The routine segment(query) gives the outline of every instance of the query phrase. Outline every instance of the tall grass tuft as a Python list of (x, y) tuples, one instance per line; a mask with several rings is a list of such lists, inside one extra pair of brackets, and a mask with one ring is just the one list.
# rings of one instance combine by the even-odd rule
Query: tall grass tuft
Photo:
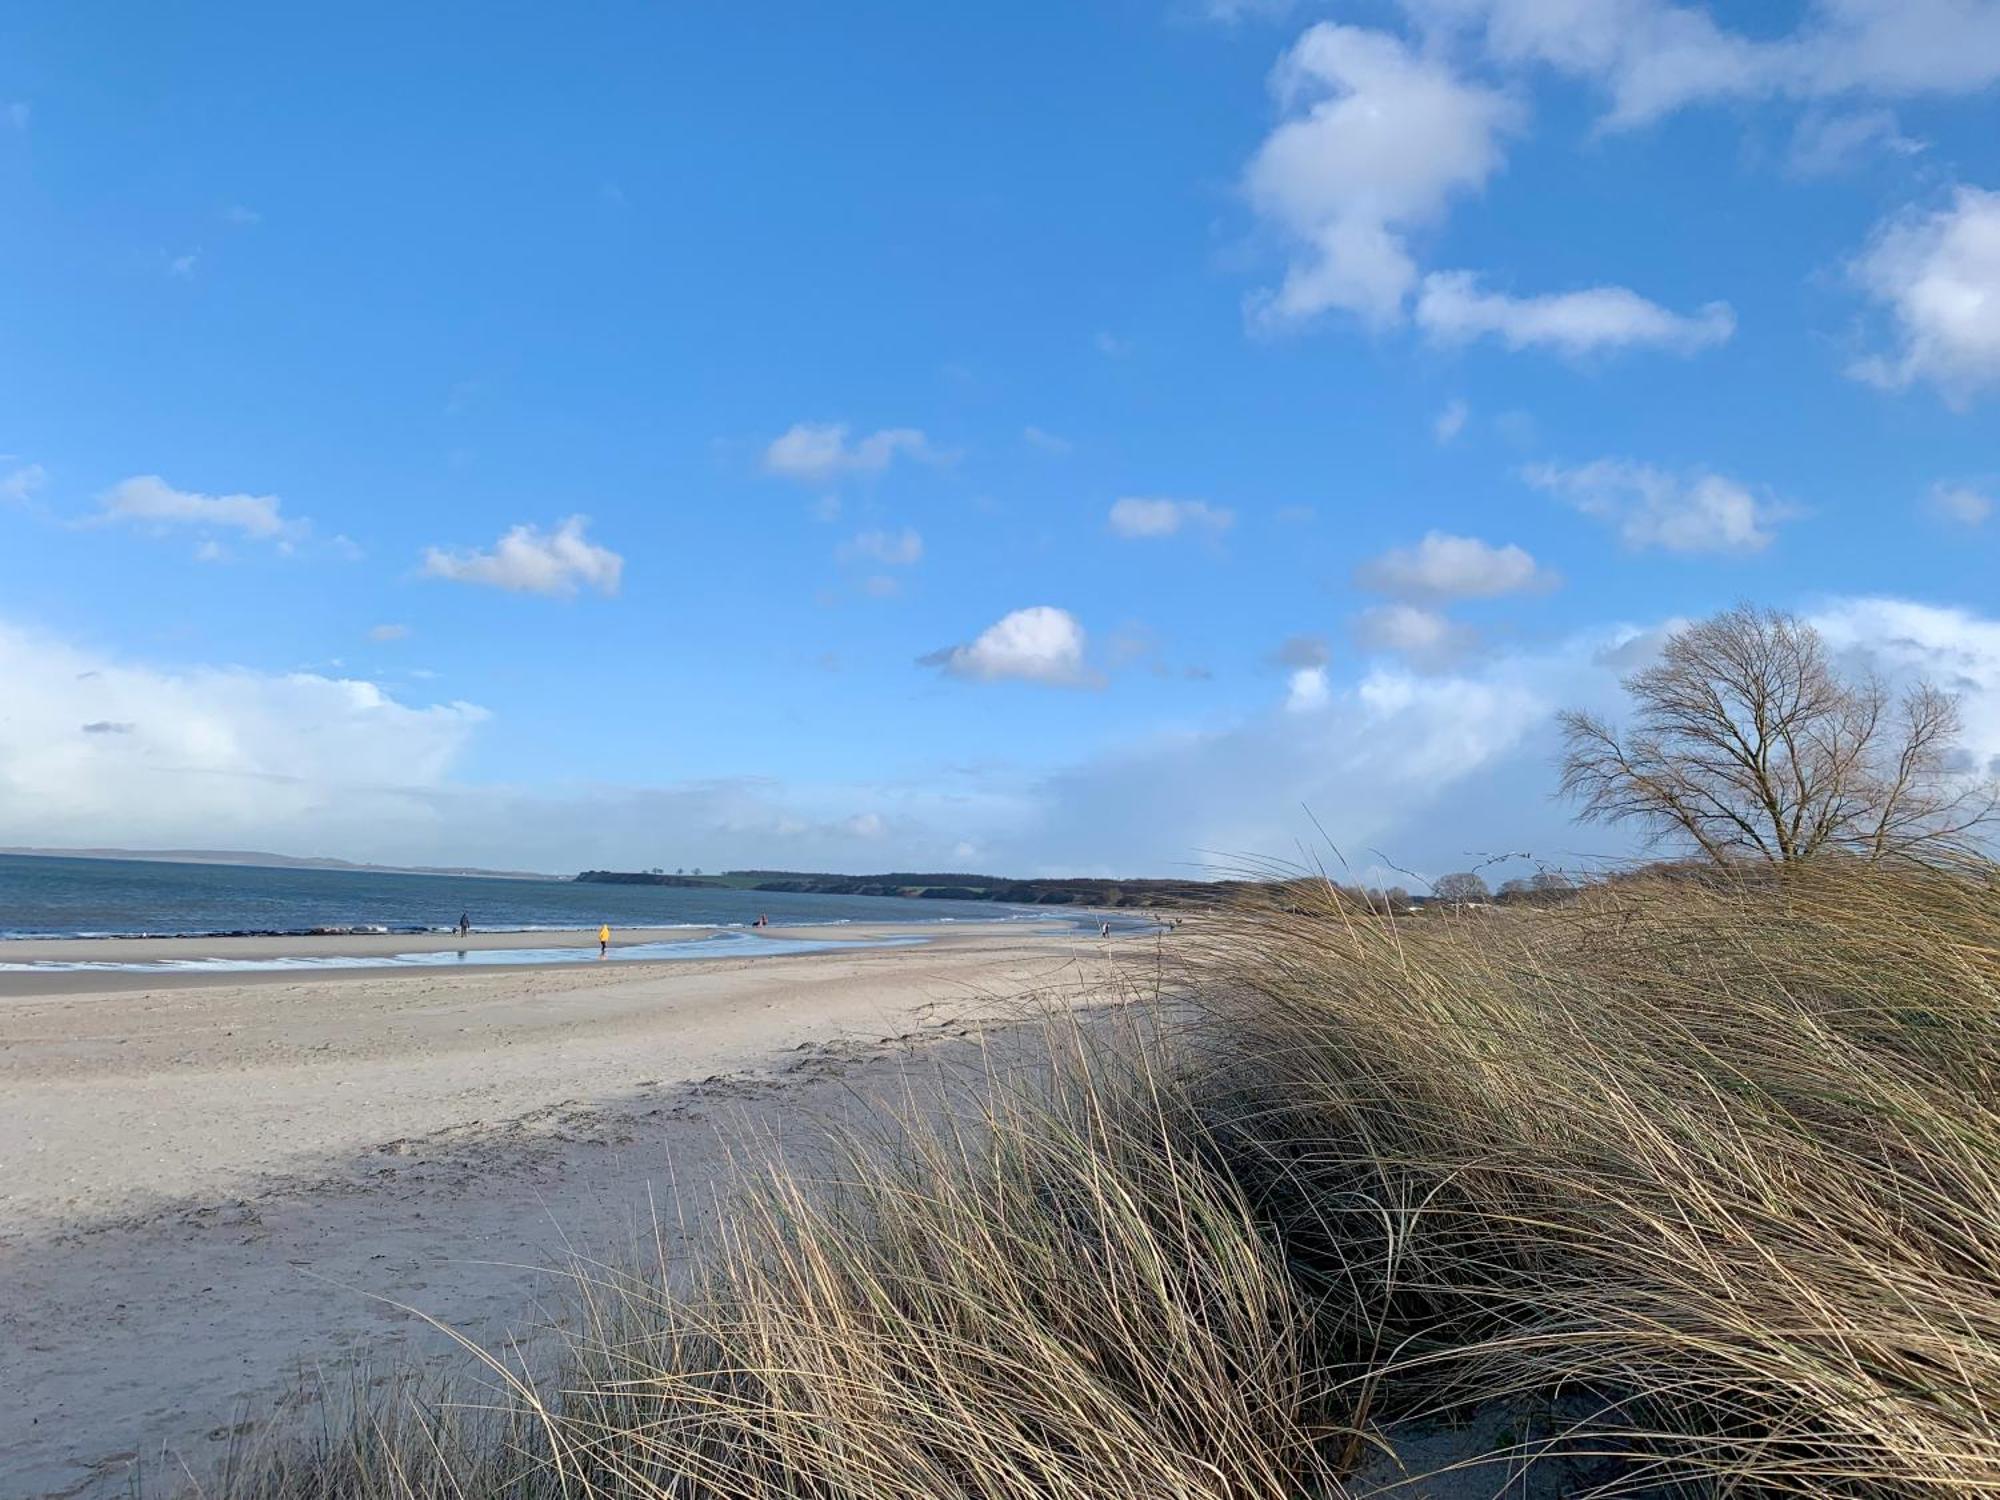
[(576, 1318), (561, 1375), (542, 1384), (491, 1358), (489, 1412), (409, 1403), (395, 1422), (365, 1413), (302, 1460), (295, 1449), (244, 1463), (224, 1494), (268, 1500), (445, 1500), (471, 1424), (501, 1436), (464, 1495), (678, 1500), (1017, 1500), (1025, 1495), (1157, 1500), (1284, 1500), (1332, 1484), (1320, 1396), (1304, 1360), (1304, 1329), (1282, 1259), (1232, 1184), (1205, 1168), (1198, 1120), (1155, 1068), (1168, 1043), (1064, 1020), (1048, 1027), (1045, 1061), (1026, 1071), (993, 1067), (967, 1111), (940, 1118), (934, 1109), (833, 1152), (835, 1165), (809, 1176), (775, 1170), (744, 1187), (690, 1282), (658, 1266), (638, 1275), (579, 1269)]
[(2000, 1495), (2000, 891), (1990, 869), (1824, 865), (1754, 882), (1679, 880), (1605, 884), (1556, 911), (1469, 910), (1398, 922), (1358, 917), (1332, 891), (1243, 907), (1212, 932), (1200, 957), (1218, 1078), (1211, 1106), (1230, 1172), (1285, 1246), (1297, 1285), (1317, 1295), (1338, 1390), (1431, 1409), (1500, 1395), (1561, 1393), (1577, 1420), (1569, 1446), (1619, 1456), (1616, 1489), (1684, 1485), (1749, 1494)]
[(2000, 887), (1991, 868), (1821, 866), (1755, 881), (1664, 879), (1604, 883), (1560, 907), (1375, 916), (1331, 887), (1293, 881), (1183, 928), (1147, 1002), (1051, 1029), (1026, 1073), (1004, 1065), (818, 1168), (773, 1171), (744, 1190), (693, 1276), (584, 1271), (562, 1373), (536, 1381), (495, 1357), (488, 1394), (360, 1410), (310, 1443), (255, 1454), (210, 1494), (237, 1500), (934, 1500), (1289, 1500), (1340, 1495), (1343, 1475), (1403, 1419), (1530, 1402), (1557, 1419), (1537, 1440), (1603, 1493), (1945, 1497), (2000, 1495)]

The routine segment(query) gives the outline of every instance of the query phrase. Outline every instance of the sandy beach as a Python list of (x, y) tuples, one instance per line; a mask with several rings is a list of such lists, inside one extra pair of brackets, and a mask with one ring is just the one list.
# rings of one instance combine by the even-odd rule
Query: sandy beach
[[(608, 1256), (667, 1225), (670, 1241), (694, 1232), (737, 1155), (811, 1147), (827, 1121), (895, 1100), (913, 1074), (974, 1057), (993, 1022), (1026, 997), (1104, 995), (1118, 970), (1150, 960), (1154, 944), (1016, 923), (924, 929), (915, 946), (868, 946), (910, 931), (846, 926), (773, 934), (844, 945), (807, 954), (494, 967), (478, 957), (560, 941), (596, 947), (592, 933), (475, 935), (462, 968), (284, 970), (243, 975), (14, 971), (0, 977), (0, 1387), (17, 1394), (0, 1411), (0, 1496), (29, 1497), (121, 1494), (136, 1469), (205, 1469), (243, 1427), (318, 1394), (306, 1370), (337, 1377), (347, 1360), (439, 1362), (450, 1347), (412, 1308), (489, 1345), (533, 1329), (567, 1248)], [(425, 938), (365, 937), (8, 944), (14, 962), (206, 956), (269, 958), (416, 952)], [(621, 943), (700, 940), (702, 929), (619, 933)]]

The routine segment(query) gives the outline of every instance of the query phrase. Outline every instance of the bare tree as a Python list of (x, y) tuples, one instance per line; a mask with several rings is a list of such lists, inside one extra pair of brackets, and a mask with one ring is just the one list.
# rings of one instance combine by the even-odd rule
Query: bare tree
[(1634, 822), (1656, 843), (1688, 842), (1722, 865), (1748, 859), (1782, 863), (1836, 850), (1869, 859), (1964, 847), (1996, 816), (1995, 788), (1953, 768), (1960, 720), (1956, 698), (1923, 681), (1894, 698), (1877, 678), (1843, 678), (1816, 630), (1789, 614), (1742, 607), (1682, 629), (1670, 636), (1656, 664), (1625, 679), (1637, 712), (1627, 735), (1584, 711), (1560, 715), (1566, 742), (1561, 787), (1587, 821)]
[(1486, 881), (1475, 872), (1457, 872), (1441, 876), (1431, 884), (1436, 899), (1457, 904), (1486, 901), (1491, 897)]

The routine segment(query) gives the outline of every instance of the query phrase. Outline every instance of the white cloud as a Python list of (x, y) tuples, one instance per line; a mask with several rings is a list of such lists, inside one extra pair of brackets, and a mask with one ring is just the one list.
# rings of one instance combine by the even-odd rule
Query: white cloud
[(1450, 444), (1462, 431), (1469, 417), (1469, 408), (1463, 400), (1455, 399), (1447, 403), (1434, 420), (1432, 427), (1434, 440), (1441, 446)]
[(12, 469), (0, 476), (0, 503), (27, 504), (45, 484), (47, 472), (40, 464), (27, 464)]
[(9, 684), (7, 709), (0, 717), (0, 843), (269, 848), (273, 843), (318, 853), (320, 833), (339, 825), (356, 837), (384, 837), (399, 821), (428, 826), (439, 814), (432, 802), (485, 711), (465, 703), (412, 708), (371, 683), (303, 673), (274, 674), (233, 667), (160, 668), (128, 662), (0, 622), (0, 678)]
[(1808, 616), (1832, 646), (1894, 683), (1921, 676), (1958, 695), (1963, 725), (1962, 746), (1975, 766), (1988, 775), (2000, 776), (2000, 621), (1965, 610), (1885, 597), (1862, 597), (1831, 601)]
[(1054, 455), (1066, 455), (1072, 451), (1074, 445), (1068, 440), (1034, 425), (1029, 425), (1023, 428), (1023, 440), (1030, 446)]
[(1524, 470), (1524, 478), (1535, 487), (1560, 496), (1582, 513), (1612, 525), (1627, 547), (1687, 553), (1748, 554), (1763, 550), (1775, 537), (1774, 525), (1797, 514), (1792, 507), (1760, 497), (1739, 481), (1709, 472), (1680, 475), (1633, 461), (1605, 459), (1574, 468), (1542, 463)]
[[(1558, 707), (1583, 707), (1618, 718), (1624, 710), (1617, 679), (1632, 667), (1625, 648), (1657, 634), (1652, 625), (1588, 628), (1551, 645), (1481, 656), (1472, 663), (1439, 673), (1380, 663), (1349, 685), (1329, 678), (1328, 702), (1312, 713), (1285, 713), (1290, 688), (1270, 712), (1215, 731), (1162, 733), (1048, 778), (1034, 789), (1032, 821), (987, 838), (989, 856), (1004, 864), (1011, 853), (1044, 869), (1097, 870), (1241, 867), (1245, 859), (1298, 858), (1300, 842), (1346, 878), (1409, 883), (1373, 855), (1424, 873), (1460, 869), (1494, 851), (1531, 850), (1537, 859), (1575, 868), (1636, 852), (1620, 831), (1579, 827), (1550, 795), (1559, 745), (1551, 717)], [(2000, 620), (1906, 601), (1836, 601), (1811, 616), (1831, 641), (1890, 678), (1922, 671), (1964, 695), (1967, 747), (1981, 764), (2000, 753)]]
[(1696, 102), (1730, 99), (1781, 98), (1812, 100), (1855, 94), (1896, 97), (1975, 91), (2000, 78), (2000, 5), (1991, 0), (1814, 0), (1793, 32), (1757, 39), (1721, 27), (1703, 10), (1662, 0), (1403, 0), (1407, 9), (1433, 26), (1476, 34), (1489, 58), (1500, 63), (1539, 63), (1598, 84), (1611, 98), (1609, 126), (1634, 127)]
[(911, 428), (882, 429), (849, 443), (847, 423), (798, 423), (770, 443), (764, 455), (764, 467), (773, 474), (805, 482), (822, 483), (850, 473), (877, 473), (887, 468), (900, 454), (936, 463), (948, 456), (933, 448), (922, 431)]
[(1085, 667), (1085, 631), (1070, 612), (1051, 606), (1034, 606), (1011, 612), (967, 644), (946, 648), (922, 658), (922, 664), (936, 666), (952, 676), (975, 681), (1018, 680), (1065, 686), (1097, 685), (1097, 678)]
[(1465, 343), (1490, 335), (1514, 350), (1540, 346), (1574, 358), (1606, 350), (1650, 348), (1687, 355), (1727, 342), (1735, 330), (1734, 312), (1723, 302), (1709, 303), (1692, 316), (1674, 313), (1624, 287), (1604, 286), (1569, 292), (1522, 297), (1484, 290), (1475, 273), (1457, 271), (1430, 274), (1424, 280), (1415, 311), (1416, 322), (1433, 338), (1444, 343)]
[(1126, 497), (1116, 501), (1109, 510), (1108, 525), (1114, 534), (1127, 539), (1156, 539), (1172, 536), (1184, 530), (1205, 530), (1215, 535), (1225, 531), (1234, 523), (1234, 512), (1226, 508), (1212, 506), (1203, 501), (1156, 498)]
[(1370, 591), (1406, 598), (1438, 601), (1465, 598), (1488, 598), (1554, 588), (1560, 580), (1517, 544), (1494, 546), (1479, 539), (1457, 536), (1432, 530), (1414, 547), (1393, 549), (1357, 568), (1356, 581)]
[(1727, 305), (1712, 303), (1693, 316), (1677, 315), (1624, 287), (1606, 286), (1526, 298), (1485, 291), (1472, 271), (1434, 273), (1421, 279), (1409, 237), (1440, 220), (1453, 200), (1481, 190), (1504, 161), (1503, 142), (1524, 124), (1524, 111), (1510, 95), (1456, 75), (1436, 49), (1416, 51), (1391, 34), (1324, 22), (1309, 28), (1274, 70), (1272, 86), (1287, 117), (1268, 135), (1246, 170), (1244, 188), (1254, 209), (1290, 242), (1292, 259), (1280, 287), (1252, 298), (1252, 317), (1266, 328), (1297, 324), (1336, 309), (1381, 328), (1401, 323), (1414, 293), (1418, 323), (1440, 342), (1463, 342), (1490, 334), (1517, 349), (1542, 345), (1572, 356), (1608, 348), (1656, 347), (1687, 353), (1728, 340), (1735, 322)]
[(1797, 176), (1813, 178), (1830, 176), (1853, 168), (1872, 155), (1914, 156), (1925, 149), (1923, 143), (1903, 135), (1893, 112), (1884, 108), (1842, 112), (1808, 111), (1795, 128), (1788, 155), (1788, 166)]
[(1470, 654), (1478, 642), (1477, 633), (1435, 611), (1399, 602), (1367, 609), (1357, 616), (1354, 625), (1355, 640), (1364, 650), (1402, 656), (1421, 668), (1432, 669), (1448, 666)]
[[(10, 690), (0, 721), (0, 844), (271, 847), (393, 862), (549, 869), (642, 868), (663, 860), (712, 867), (852, 869), (975, 867), (1005, 873), (1174, 874), (1269, 858), (1322, 857), (1347, 878), (1406, 883), (1386, 862), (1432, 873), (1465, 867), (1487, 852), (1524, 849), (1562, 866), (1633, 852), (1617, 830), (1577, 829), (1551, 797), (1554, 709), (1570, 705), (1620, 715), (1618, 679), (1659, 635), (1662, 622), (1588, 628), (1553, 644), (1489, 653), (1446, 671), (1379, 662), (1346, 681), (1329, 670), (1322, 705), (1290, 713), (1291, 681), (1275, 687), (1268, 709), (1225, 724), (1152, 733), (1049, 773), (996, 765), (955, 770), (927, 783), (783, 785), (739, 776), (655, 786), (559, 782), (524, 788), (472, 784), (458, 773), (472, 738), (506, 731), (469, 704), (407, 705), (377, 685), (317, 675), (149, 666), (0, 623), (0, 678)], [(1981, 765), (2000, 755), (2000, 619), (1898, 599), (1834, 599), (1810, 616), (1841, 653), (1891, 680), (1922, 672), (1963, 695), (1967, 748)]]
[(1965, 526), (1975, 527), (1984, 523), (1993, 514), (1994, 502), (1991, 497), (1966, 485), (1940, 483), (1932, 488), (1927, 505), (1934, 516)]
[(368, 632), (368, 636), (371, 641), (382, 643), (394, 642), (408, 638), (411, 633), (410, 626), (398, 623), (387, 623), (374, 626)]
[(281, 513), (282, 503), (277, 496), (244, 494), (212, 495), (175, 489), (158, 475), (141, 475), (122, 480), (101, 495), (98, 523), (127, 522), (162, 530), (171, 526), (236, 532), (249, 539), (276, 543), (281, 549), (300, 543), (310, 532), (309, 521), (285, 518)]
[(886, 566), (913, 566), (922, 560), (924, 549), (922, 539), (914, 529), (906, 527), (899, 532), (873, 530), (857, 535), (838, 549), (842, 560), (870, 560)]
[(517, 525), (505, 533), (491, 551), (451, 551), (435, 547), (426, 550), (423, 568), (424, 575), (517, 591), (569, 598), (581, 587), (590, 587), (607, 596), (618, 593), (624, 561), (618, 553), (586, 539), (587, 517), (571, 515), (550, 533), (532, 525)]
[(1291, 713), (1311, 713), (1325, 708), (1329, 703), (1331, 695), (1326, 669), (1321, 665), (1296, 668), (1289, 676), (1285, 709)]
[(1963, 405), (1981, 387), (2000, 381), (2000, 193), (1961, 185), (1949, 206), (1929, 213), (1911, 210), (1881, 225), (1851, 271), (1861, 287), (1886, 306), (1899, 334), (1897, 351), (1856, 361), (1849, 369), (1855, 377), (1887, 389), (1901, 389), (1921, 380), (1931, 383), (1954, 405)]
[(1255, 210), (1291, 241), (1294, 255), (1280, 288), (1257, 299), (1256, 316), (1270, 325), (1298, 322), (1337, 308), (1379, 325), (1398, 321), (1417, 274), (1406, 236), (1441, 217), (1451, 199), (1480, 189), (1502, 162), (1501, 141), (1521, 120), (1517, 106), (1500, 92), (1461, 80), (1436, 59), (1418, 54), (1389, 34), (1323, 22), (1308, 29), (1277, 66), (1271, 84), (1287, 116), (1264, 141), (1246, 170), (1244, 188)]
[(199, 252), (189, 252), (171, 258), (167, 265), (168, 274), (178, 279), (191, 279), (199, 263)]
[(1323, 636), (1302, 634), (1289, 637), (1272, 653), (1271, 660), (1278, 665), (1295, 669), (1323, 667), (1331, 660), (1330, 646)]

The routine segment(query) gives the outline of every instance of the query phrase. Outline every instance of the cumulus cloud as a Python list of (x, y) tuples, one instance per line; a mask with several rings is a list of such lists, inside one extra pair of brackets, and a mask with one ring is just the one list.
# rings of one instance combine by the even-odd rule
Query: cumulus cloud
[(1515, 350), (1541, 346), (1573, 358), (1604, 351), (1651, 348), (1686, 356), (1728, 341), (1735, 329), (1735, 316), (1727, 303), (1711, 302), (1692, 315), (1677, 314), (1623, 287), (1611, 286), (1525, 297), (1484, 290), (1474, 272), (1433, 273), (1425, 278), (1415, 309), (1416, 322), (1433, 338), (1442, 343), (1464, 343), (1491, 336)]
[(1290, 713), (1311, 713), (1325, 708), (1332, 698), (1327, 671), (1323, 666), (1308, 666), (1295, 669), (1289, 674), (1285, 710)]
[(304, 540), (310, 533), (310, 522), (282, 516), (282, 500), (272, 495), (231, 494), (213, 495), (176, 489), (158, 475), (140, 475), (121, 480), (102, 495), (96, 520), (101, 523), (130, 523), (158, 531), (177, 527), (232, 532), (251, 540), (270, 542), (285, 550)]
[(1126, 539), (1155, 539), (1173, 536), (1183, 531), (1205, 531), (1212, 535), (1226, 531), (1234, 523), (1234, 512), (1227, 508), (1212, 506), (1203, 501), (1156, 498), (1126, 497), (1116, 501), (1110, 508), (1107, 525), (1114, 534)]
[(1628, 129), (1698, 102), (1756, 98), (1825, 99), (1852, 94), (1898, 97), (1975, 91), (2000, 78), (2000, 5), (1991, 0), (1814, 0), (1791, 32), (1755, 38), (1719, 26), (1705, 10), (1665, 0), (1403, 0), (1406, 8), (1433, 28), (1459, 31), (1477, 39), (1489, 59), (1501, 63), (1545, 65), (1596, 84), (1610, 97), (1607, 126)]
[(1451, 444), (1462, 431), (1469, 417), (1469, 409), (1464, 401), (1455, 399), (1447, 403), (1433, 421), (1432, 428), (1434, 440), (1441, 446)]
[(1872, 670), (1892, 683), (1925, 678), (1959, 697), (1963, 728), (1962, 745), (1975, 769), (2000, 777), (2000, 621), (1963, 609), (1879, 596), (1835, 600), (1811, 612), (1808, 617), (1835, 648), (1848, 654), (1857, 666)]
[(1478, 643), (1477, 632), (1437, 612), (1412, 604), (1398, 602), (1366, 609), (1354, 619), (1354, 637), (1364, 651), (1400, 656), (1419, 667), (1430, 670), (1450, 666), (1470, 654)]
[(46, 483), (46, 471), (40, 464), (27, 464), (12, 468), (0, 477), (0, 503), (27, 504)]
[(570, 598), (583, 586), (610, 597), (619, 591), (624, 560), (618, 553), (587, 540), (588, 517), (570, 516), (549, 533), (531, 524), (517, 525), (506, 532), (491, 550), (456, 551), (433, 547), (425, 552), (423, 572), (427, 576), (515, 591)]
[(1829, 177), (1857, 166), (1873, 155), (1913, 156), (1925, 149), (1923, 143), (1903, 135), (1893, 111), (1882, 108), (1852, 111), (1812, 111), (1804, 115), (1795, 128), (1787, 158), (1791, 171), (1802, 178)]
[(1436, 601), (1469, 598), (1486, 598), (1551, 589), (1560, 581), (1554, 573), (1538, 564), (1526, 550), (1514, 544), (1495, 546), (1482, 540), (1432, 530), (1414, 547), (1392, 549), (1356, 569), (1356, 582), (1367, 590), (1403, 598)]
[(1934, 486), (1928, 498), (1928, 507), (1932, 514), (1942, 519), (1969, 527), (1981, 526), (1992, 514), (1994, 502), (1990, 496), (1967, 485), (1941, 483)]
[(880, 473), (900, 455), (931, 461), (941, 461), (945, 456), (932, 446), (922, 431), (912, 428), (882, 429), (849, 442), (849, 424), (836, 422), (820, 423), (805, 422), (796, 424), (767, 445), (763, 463), (769, 473), (803, 482), (824, 483), (850, 473)]
[(1558, 495), (1582, 513), (1612, 526), (1626, 546), (1636, 550), (1656, 549), (1684, 553), (1749, 554), (1763, 550), (1775, 539), (1775, 525), (1797, 513), (1789, 506), (1761, 497), (1737, 480), (1704, 471), (1682, 475), (1637, 462), (1607, 458), (1574, 468), (1542, 463), (1525, 469), (1524, 478), (1534, 487)]
[(899, 532), (872, 530), (858, 534), (840, 547), (839, 554), (843, 561), (868, 560), (887, 566), (913, 566), (922, 560), (924, 549), (921, 537), (914, 529), (906, 527)]
[[(1656, 625), (1595, 626), (1545, 646), (1485, 654), (1445, 671), (1425, 671), (1383, 661), (1345, 685), (1329, 677), (1327, 701), (1310, 712), (1290, 712), (1290, 682), (1270, 713), (1202, 733), (1169, 732), (1131, 743), (1043, 780), (1031, 792), (1032, 821), (986, 841), (993, 858), (1031, 849), (1043, 868), (1096, 870), (1240, 867), (1245, 859), (1294, 856), (1302, 840), (1324, 858), (1319, 829), (1345, 859), (1351, 879), (1401, 880), (1385, 866), (1371, 873), (1374, 850), (1421, 874), (1441, 874), (1496, 851), (1531, 850), (1537, 859), (1575, 867), (1636, 852), (1620, 831), (1577, 827), (1550, 794), (1559, 742), (1551, 717), (1559, 707), (1580, 707), (1618, 717), (1624, 706), (1617, 679), (1633, 665), (1628, 647), (1658, 638)], [(1811, 617), (1860, 669), (1875, 668), (1890, 680), (1923, 673), (1964, 694), (1967, 748), (1981, 765), (2000, 752), (2000, 620), (1904, 600), (1834, 601)]]
[(1385, 662), (1345, 685), (1308, 667), (1289, 677), (1272, 709), (1218, 729), (1166, 732), (1130, 743), (1044, 779), (1031, 790), (1032, 821), (988, 840), (993, 857), (1028, 848), (1042, 867), (1108, 873), (1120, 869), (1239, 871), (1245, 863), (1274, 858), (1344, 860), (1349, 878), (1363, 878), (1377, 848), (1399, 862), (1442, 870), (1463, 867), (1467, 849), (1531, 847), (1561, 853), (1577, 847), (1547, 796), (1546, 726), (1554, 708), (1573, 699), (1570, 657), (1554, 653), (1491, 663), (1475, 672), (1434, 677)]
[(1389, 33), (1322, 21), (1307, 30), (1278, 64), (1271, 83), (1284, 115), (1245, 169), (1244, 190), (1254, 210), (1285, 239), (1292, 253), (1280, 286), (1252, 297), (1251, 318), (1265, 328), (1296, 325), (1337, 309), (1380, 328), (1401, 323), (1414, 293), (1418, 322), (1438, 341), (1459, 342), (1494, 335), (1516, 349), (1540, 345), (1573, 355), (1608, 348), (1657, 347), (1688, 353), (1724, 341), (1734, 329), (1728, 307), (1713, 303), (1692, 317), (1675, 314), (1622, 287), (1606, 286), (1530, 298), (1484, 291), (1475, 273), (1454, 270), (1421, 278), (1410, 236), (1442, 220), (1452, 201), (1480, 191), (1503, 163), (1505, 141), (1522, 127), (1526, 114), (1509, 94), (1457, 75), (1436, 49), (1417, 50)]
[(1073, 443), (1060, 436), (1033, 425), (1023, 427), (1023, 441), (1040, 451), (1054, 455), (1065, 455), (1073, 451)]
[[(1550, 644), (1482, 654), (1442, 671), (1379, 660), (1348, 680), (1326, 670), (1324, 698), (1286, 677), (1265, 708), (1224, 722), (1141, 735), (1049, 772), (995, 764), (880, 784), (797, 784), (744, 775), (655, 786), (583, 783), (512, 787), (468, 783), (458, 770), (472, 737), (505, 732), (470, 704), (408, 705), (374, 684), (310, 674), (144, 665), (0, 623), (0, 674), (11, 694), (0, 724), (0, 843), (176, 847), (246, 845), (396, 862), (550, 869), (636, 868), (671, 860), (706, 866), (875, 869), (960, 865), (1013, 874), (1200, 872), (1257, 858), (1296, 857), (1301, 839), (1322, 857), (1321, 828), (1356, 879), (1398, 880), (1371, 851), (1424, 875), (1462, 867), (1487, 851), (1527, 849), (1558, 865), (1632, 852), (1617, 830), (1577, 829), (1550, 796), (1557, 707), (1621, 713), (1617, 680), (1658, 644), (1662, 621), (1587, 628)], [(1966, 747), (1980, 766), (2000, 755), (2000, 620), (1971, 611), (1897, 599), (1833, 599), (1809, 616), (1848, 661), (1894, 682), (1920, 673), (1963, 695)]]
[(1294, 669), (1323, 667), (1330, 661), (1331, 655), (1329, 644), (1323, 636), (1299, 634), (1289, 637), (1271, 654), (1273, 664)]
[(1246, 170), (1244, 187), (1252, 206), (1290, 241), (1294, 255), (1280, 287), (1258, 299), (1256, 315), (1269, 324), (1293, 323), (1338, 308), (1378, 325), (1398, 321), (1417, 274), (1406, 236), (1441, 217), (1451, 199), (1480, 189), (1502, 162), (1501, 141), (1520, 124), (1520, 109), (1501, 92), (1457, 78), (1448, 67), (1388, 34), (1323, 21), (1307, 30), (1276, 67), (1271, 86), (1286, 116), (1264, 141)]
[(1964, 406), (1977, 391), (2000, 380), (2000, 193), (1961, 185), (1949, 205), (1930, 212), (1910, 210), (1882, 224), (1851, 269), (1856, 282), (1885, 308), (1897, 334), (1895, 351), (1859, 359), (1849, 369), (1854, 377), (1886, 389), (1901, 389), (1920, 381), (1931, 383), (1954, 406)]
[(232, 667), (164, 668), (129, 662), (0, 621), (0, 679), (9, 683), (8, 708), (0, 717), (0, 844), (269, 846), (273, 841), (313, 852), (330, 814), (355, 837), (381, 838), (398, 819), (429, 824), (438, 814), (428, 797), (438, 792), (485, 712), (464, 702), (421, 707), (402, 704), (372, 683), (304, 673), (270, 674)]
[(966, 644), (944, 648), (920, 659), (920, 664), (936, 666), (949, 675), (971, 681), (1017, 680), (1063, 686), (1097, 685), (1098, 680), (1085, 664), (1085, 631), (1069, 611), (1046, 605), (1014, 610)]

